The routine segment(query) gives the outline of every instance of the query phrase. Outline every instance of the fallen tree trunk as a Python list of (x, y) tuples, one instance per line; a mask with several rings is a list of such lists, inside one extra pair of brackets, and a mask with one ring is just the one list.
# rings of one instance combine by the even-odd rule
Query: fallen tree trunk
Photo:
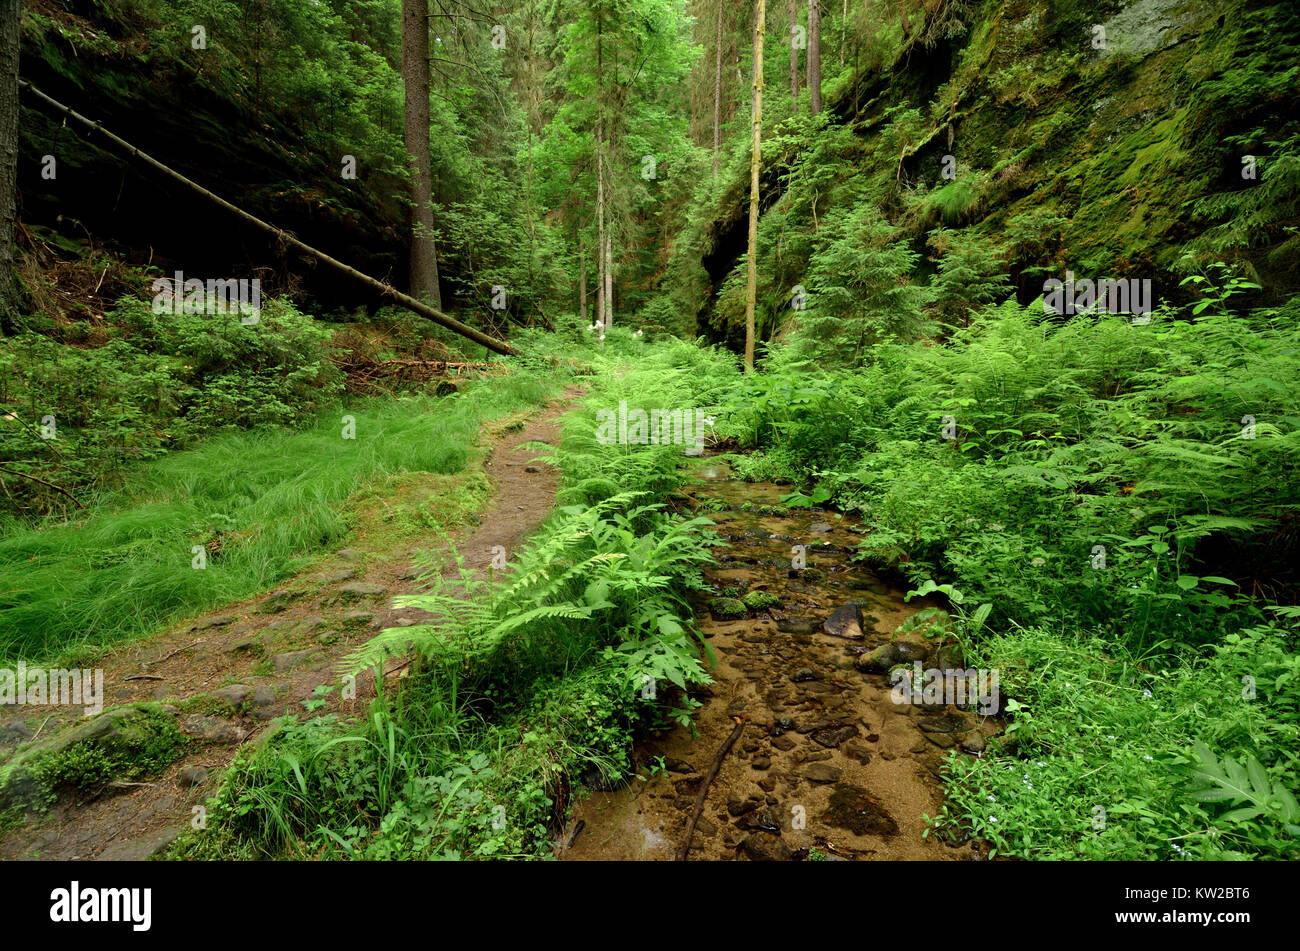
[(383, 297), (499, 354), (512, 355), (517, 352), (504, 342), (481, 332), (430, 306), (379, 281), (308, 245), (284, 231), (246, 212), (153, 158), (91, 120), (45, 94), (25, 80), (19, 79), (19, 88), (27, 90), (39, 100), (64, 116), (103, 136), (134, 158), (186, 186), (250, 224), (273, 236), (280, 242), (316, 259), (369, 286)]

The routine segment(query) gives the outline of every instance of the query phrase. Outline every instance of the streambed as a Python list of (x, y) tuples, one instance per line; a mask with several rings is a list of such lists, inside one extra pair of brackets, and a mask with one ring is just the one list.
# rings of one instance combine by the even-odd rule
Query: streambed
[[(961, 662), (955, 645), (933, 624), (916, 625), (917, 619), (943, 618), (926, 599), (903, 600), (906, 593), (850, 559), (865, 530), (856, 519), (833, 512), (787, 509), (778, 500), (787, 490), (773, 483), (743, 483), (720, 458), (700, 459), (685, 490), (691, 504), (714, 521), (723, 541), (704, 576), (718, 594), (702, 593), (696, 610), (702, 632), (717, 658), (713, 684), (693, 694), (703, 703), (694, 718), (698, 736), (680, 726), (638, 742), (635, 753), (640, 775), (621, 789), (594, 792), (578, 803), (556, 846), (557, 857), (573, 860), (669, 860), (675, 856), (713, 761), (740, 719), (746, 724), (710, 786), (688, 853), (691, 860), (908, 859), (939, 860), (982, 858), (979, 844), (924, 838), (925, 815), (935, 815), (943, 800), (942, 774), (948, 755), (978, 755), (997, 723), (970, 704), (896, 703), (888, 670), (899, 661), (949, 668)], [(771, 598), (749, 597), (750, 607), (736, 618), (736, 599), (759, 592), (774, 596), (778, 603), (755, 609)], [(805, 568), (792, 568), (796, 545), (805, 545)]]

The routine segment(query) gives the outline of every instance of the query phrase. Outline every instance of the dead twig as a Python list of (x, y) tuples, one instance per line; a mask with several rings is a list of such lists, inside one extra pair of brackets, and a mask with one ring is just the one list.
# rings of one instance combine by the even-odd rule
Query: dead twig
[(0, 464), (0, 470), (44, 485), (62, 494), (72, 500), (77, 507), (84, 510), (85, 506), (68, 490), (60, 486), (33, 475), (16, 470)]
[(148, 663), (147, 666), (155, 666), (165, 662), (178, 654), (198, 646), (204, 642), (200, 640), (186, 646), (176, 649), (160, 659)]
[(675, 861), (685, 861), (687, 856), (697, 823), (703, 810), (708, 791), (720, 769), (722, 762), (743, 731), (746, 721), (740, 717), (735, 717), (736, 726), (715, 756), (708, 773), (697, 794), (696, 803), (686, 830), (685, 836), (675, 857)]

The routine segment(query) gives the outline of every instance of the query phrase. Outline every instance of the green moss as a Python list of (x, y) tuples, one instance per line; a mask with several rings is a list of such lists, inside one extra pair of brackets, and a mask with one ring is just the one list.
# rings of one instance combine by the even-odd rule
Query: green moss
[(716, 620), (733, 620), (745, 617), (747, 613), (745, 605), (740, 599), (725, 597), (712, 598), (708, 603), (709, 610)]
[(752, 591), (744, 596), (741, 600), (745, 607), (752, 611), (759, 611), (780, 605), (780, 598), (765, 591)]
[(112, 780), (133, 780), (156, 773), (174, 760), (187, 741), (177, 729), (174, 716), (157, 704), (143, 703), (113, 709), (31, 746), (14, 756), (0, 771), (0, 806), (44, 808), (53, 802), (59, 788), (72, 788), (87, 792), (99, 791)]

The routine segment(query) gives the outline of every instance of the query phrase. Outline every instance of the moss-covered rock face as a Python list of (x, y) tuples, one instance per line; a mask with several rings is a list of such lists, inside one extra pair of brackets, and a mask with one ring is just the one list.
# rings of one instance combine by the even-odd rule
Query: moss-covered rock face
[(139, 704), (116, 708), (22, 749), (0, 769), (0, 807), (42, 808), (51, 803), (61, 786), (90, 791), (99, 790), (113, 780), (132, 780), (155, 773), (173, 761), (186, 741), (177, 728), (174, 716), (155, 704)]
[(745, 605), (741, 600), (734, 598), (718, 597), (709, 600), (708, 607), (715, 620), (734, 620), (744, 618), (747, 613)]
[[(782, 301), (803, 282), (824, 242), (822, 224), (865, 200), (878, 206), (893, 231), (889, 240), (931, 252), (910, 275), (915, 283), (932, 283), (933, 270), (950, 248), (992, 250), (1000, 299), (1014, 292), (1023, 304), (1040, 297), (1047, 278), (1150, 279), (1153, 298), (1186, 301), (1180, 281), (1189, 269), (1228, 259), (1254, 272), (1270, 296), (1279, 300), (1300, 290), (1300, 240), (1286, 229), (1300, 212), (1300, 193), (1281, 186), (1300, 157), (1300, 121), (1293, 106), (1300, 73), (1300, 7), (1286, 0), (995, 0), (986, 3), (938, 4), (960, 20), (940, 42), (925, 42), (932, 15), (907, 38), (877, 22), (859, 40), (881, 51), (881, 62), (865, 61), (828, 89), (825, 126), (783, 123), (765, 133), (759, 247), (760, 299)], [(749, 167), (734, 162), (700, 211), (699, 230), (685, 235), (676, 255), (684, 275), (707, 271), (712, 292), (668, 293), (695, 302), (685, 315), (715, 339), (733, 341), (743, 308), (744, 243), (741, 239)]]

